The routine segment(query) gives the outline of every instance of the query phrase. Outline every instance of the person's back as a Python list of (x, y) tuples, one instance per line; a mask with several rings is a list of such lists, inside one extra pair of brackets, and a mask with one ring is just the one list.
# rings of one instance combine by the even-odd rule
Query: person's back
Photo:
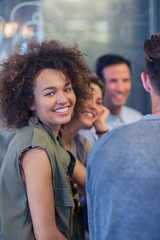
[(119, 127), (111, 131), (97, 142), (91, 150), (89, 155), (87, 168), (88, 172), (87, 177), (87, 198), (89, 222), (89, 229), (92, 240), (133, 240), (137, 239), (144, 240), (160, 240), (160, 211), (159, 207), (160, 199), (160, 150), (159, 146), (160, 138), (160, 83), (159, 79), (160, 73), (160, 33), (152, 35), (151, 39), (144, 41), (144, 48), (146, 64), (146, 71), (141, 74), (142, 83), (146, 91), (150, 93), (152, 104), (152, 114), (144, 116), (137, 122)]
[(91, 151), (88, 161), (88, 177), (87, 190), (89, 194), (87, 194), (89, 215), (89, 227), (91, 238), (93, 240), (129, 240), (141, 239), (148, 240), (156, 240), (160, 239), (160, 211), (159, 207), (160, 199), (160, 163), (159, 159), (160, 153), (160, 148), (157, 147), (157, 144), (160, 140), (160, 115), (154, 116), (148, 115), (138, 122), (117, 128), (112, 131), (99, 140)]

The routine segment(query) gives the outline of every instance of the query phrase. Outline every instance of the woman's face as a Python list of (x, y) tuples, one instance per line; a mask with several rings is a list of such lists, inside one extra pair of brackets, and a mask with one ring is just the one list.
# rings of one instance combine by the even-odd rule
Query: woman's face
[(54, 69), (45, 69), (40, 72), (36, 80), (34, 92), (35, 100), (33, 105), (30, 109), (35, 112), (35, 114), (40, 120), (48, 125), (52, 128), (53, 132), (57, 132), (62, 124), (68, 123), (70, 121), (75, 104), (76, 100), (75, 94), (74, 94), (71, 83), (67, 81), (65, 75), (61, 72)]
[(101, 107), (103, 103), (103, 100), (102, 91), (99, 86), (95, 84), (91, 84), (91, 87), (94, 89), (93, 94), (90, 100), (88, 100), (86, 105), (83, 111), (81, 113), (79, 122), (80, 121), (83, 125), (83, 127), (91, 127), (97, 118), (98, 118), (102, 111), (102, 109)]

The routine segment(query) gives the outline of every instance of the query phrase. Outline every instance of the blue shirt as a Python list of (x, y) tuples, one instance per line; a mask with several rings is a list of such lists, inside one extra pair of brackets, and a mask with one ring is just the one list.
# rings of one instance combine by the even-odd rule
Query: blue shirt
[(109, 132), (96, 142), (90, 151), (87, 164), (87, 180), (86, 184), (89, 227), (90, 236), (92, 240), (160, 240), (160, 153), (160, 149), (159, 145), (160, 139), (160, 115), (148, 115), (141, 118), (141, 120), (134, 123), (121, 126)]

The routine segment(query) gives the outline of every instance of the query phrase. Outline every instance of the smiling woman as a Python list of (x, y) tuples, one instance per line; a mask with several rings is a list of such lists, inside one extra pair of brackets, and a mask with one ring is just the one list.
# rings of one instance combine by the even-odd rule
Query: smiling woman
[[(105, 92), (104, 90), (104, 86), (103, 84), (95, 73), (90, 73), (88, 76), (91, 85), (92, 91), (90, 98), (84, 103), (83, 102), (83, 107), (79, 113), (79, 115), (74, 115), (74, 116), (71, 120), (71, 121), (61, 127), (62, 137), (65, 145), (67, 149), (68, 150), (74, 153), (75, 156), (81, 161), (83, 165), (86, 165), (86, 163), (88, 152), (91, 147), (91, 145), (88, 140), (84, 137), (83, 139), (81, 135), (80, 134), (80, 138), (78, 132), (81, 134), (82, 131), (83, 133), (83, 129), (90, 129), (94, 126), (97, 132), (102, 133), (98, 135), (99, 138), (107, 132), (108, 130), (106, 123), (106, 120), (109, 114), (109, 110), (103, 105), (103, 100)], [(77, 147), (77, 142), (79, 142), (79, 140), (82, 140), (83, 144), (78, 143), (79, 147)], [(80, 146), (80, 145), (84, 145), (83, 150), (81, 149), (79, 152)], [(80, 132), (78, 131), (81, 130)]]
[[(62, 136), (66, 149), (72, 152), (77, 159), (84, 165), (86, 166), (87, 159), (89, 150), (90, 150), (91, 146), (90, 142), (83, 136), (82, 135), (78, 133), (80, 129), (85, 128), (91, 128), (94, 124), (96, 131), (99, 132), (98, 138), (99, 136), (99, 138), (107, 132), (106, 120), (109, 114), (109, 113), (108, 109), (103, 106), (104, 88), (103, 84), (99, 79), (97, 75), (93, 73), (91, 73), (88, 77), (91, 83), (92, 90), (92, 95), (84, 105), (78, 117), (75, 115), (69, 123), (61, 127)], [(85, 218), (85, 225), (86, 233), (88, 230), (88, 224), (85, 193), (84, 189), (80, 189), (80, 199), (82, 204), (84, 216)]]
[[(84, 232), (80, 225), (75, 226), (73, 213), (75, 205), (72, 196), (72, 191), (70, 183), (72, 177), (77, 180), (77, 184), (84, 186), (86, 173), (84, 167), (76, 160), (71, 153), (65, 150), (59, 131), (62, 124), (66, 124), (70, 121), (74, 111), (77, 116), (85, 100), (90, 97), (90, 82), (88, 78), (89, 70), (83, 59), (83, 55), (76, 46), (72, 47), (67, 47), (56, 41), (51, 41), (42, 43), (34, 42), (30, 43), (27, 50), (23, 55), (16, 53), (7, 60), (1, 65), (0, 98), (1, 119), (4, 125), (8, 128), (17, 129), (17, 132), (10, 144), (1, 168), (0, 183), (0, 208), (1, 216), (0, 235), (2, 239), (26, 239), (30, 240), (35, 239), (41, 240), (56, 239), (62, 240), (67, 239), (78, 239), (76, 235), (80, 231), (80, 240), (84, 239)], [(77, 216), (82, 221), (81, 211), (78, 211)]]
[(34, 102), (30, 108), (31, 110), (35, 112), (35, 116), (41, 120), (43, 122), (50, 126), (55, 135), (57, 136), (59, 129), (61, 125), (69, 122), (71, 118), (75, 104), (76, 100), (76, 98), (70, 81), (67, 81), (65, 75), (61, 72), (54, 69), (45, 69), (40, 72), (40, 73), (36, 80), (35, 85), (34, 94), (35, 98)]

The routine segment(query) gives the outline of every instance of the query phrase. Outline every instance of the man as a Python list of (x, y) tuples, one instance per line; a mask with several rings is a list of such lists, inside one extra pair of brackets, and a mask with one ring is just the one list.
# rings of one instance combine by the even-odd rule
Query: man
[(160, 158), (159, 160), (160, 152), (159, 144), (160, 140), (160, 51), (160, 33), (152, 36), (150, 40), (146, 40), (144, 44), (144, 48), (146, 59), (146, 73), (141, 74), (143, 85), (146, 91), (150, 93), (152, 102), (152, 114), (144, 116), (139, 121), (129, 124), (124, 125), (111, 131), (99, 140), (90, 151), (88, 160), (87, 171), (87, 199), (89, 226), (90, 236), (92, 240), (141, 240), (160, 240)]
[[(107, 54), (97, 59), (96, 66), (96, 72), (99, 77), (105, 85), (105, 90), (104, 105), (110, 110), (110, 114), (106, 122), (109, 130), (111, 130), (118, 126), (136, 121), (140, 119), (142, 115), (141, 113), (137, 111), (132, 108), (125, 106), (127, 100), (130, 94), (131, 88), (131, 65), (129, 61), (121, 56), (112, 54)], [(93, 127), (92, 129), (88, 130), (81, 130), (80, 133), (88, 138), (92, 145), (98, 138)]]

